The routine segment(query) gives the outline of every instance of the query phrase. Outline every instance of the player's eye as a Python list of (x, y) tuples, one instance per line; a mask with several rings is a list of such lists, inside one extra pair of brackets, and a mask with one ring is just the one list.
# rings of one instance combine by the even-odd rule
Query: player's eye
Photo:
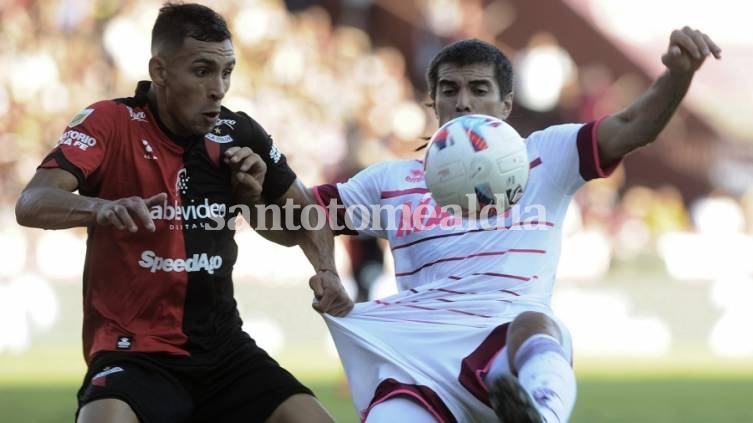
[(489, 90), (489, 87), (485, 84), (472, 84), (470, 87), (473, 95), (482, 96), (488, 94)]
[(233, 71), (233, 69), (231, 68), (223, 71), (223, 78), (227, 78), (230, 77)]
[(208, 69), (204, 67), (202, 67), (194, 69), (194, 74), (199, 77), (203, 77), (207, 75), (209, 71), (208, 70)]

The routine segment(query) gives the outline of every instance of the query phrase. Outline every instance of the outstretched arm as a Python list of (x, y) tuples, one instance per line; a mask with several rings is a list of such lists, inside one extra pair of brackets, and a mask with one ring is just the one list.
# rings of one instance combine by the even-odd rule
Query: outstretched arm
[(601, 163), (608, 165), (634, 150), (649, 143), (653, 142), (675, 112), (688, 89), (694, 74), (710, 54), (720, 60), (722, 51), (705, 33), (685, 26), (682, 30), (676, 30), (672, 32), (667, 52), (661, 58), (667, 69), (643, 94), (624, 110), (606, 118), (599, 125), (597, 135)]

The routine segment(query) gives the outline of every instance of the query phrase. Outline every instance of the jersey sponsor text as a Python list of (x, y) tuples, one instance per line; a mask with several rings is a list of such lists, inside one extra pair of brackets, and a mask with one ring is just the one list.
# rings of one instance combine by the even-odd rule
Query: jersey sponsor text
[(81, 132), (73, 130), (68, 130), (62, 134), (58, 141), (58, 145), (69, 145), (80, 148), (80, 150), (85, 151), (89, 148), (95, 146), (97, 142), (95, 138), (91, 136)]
[(227, 212), (227, 208), (225, 204), (215, 203), (211, 203), (205, 198), (203, 203), (197, 204), (181, 204), (176, 200), (172, 205), (166, 202), (162, 205), (156, 205), (151, 208), (150, 215), (154, 220), (185, 220), (215, 218), (223, 218)]
[(223, 262), (222, 257), (218, 255), (209, 257), (207, 253), (195, 254), (191, 257), (186, 259), (178, 258), (166, 258), (158, 256), (154, 251), (148, 250), (141, 253), (141, 258), (138, 262), (139, 266), (146, 269), (153, 273), (157, 271), (172, 272), (197, 272), (203, 270), (210, 274), (221, 267)]

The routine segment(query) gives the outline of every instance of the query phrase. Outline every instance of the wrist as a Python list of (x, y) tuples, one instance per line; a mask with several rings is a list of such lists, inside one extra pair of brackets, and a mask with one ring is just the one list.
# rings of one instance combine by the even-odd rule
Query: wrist
[(88, 215), (87, 219), (89, 224), (102, 224), (100, 216), (103, 208), (107, 205), (108, 201), (100, 198), (89, 197), (89, 202), (86, 212), (87, 210)]
[(675, 81), (684, 85), (689, 84), (693, 77), (695, 73), (695, 69), (679, 69), (667, 68), (667, 74)]
[(339, 276), (336, 270), (327, 267), (323, 267), (321, 268), (317, 268), (317, 273), (324, 273), (328, 272), (332, 273), (337, 276)]

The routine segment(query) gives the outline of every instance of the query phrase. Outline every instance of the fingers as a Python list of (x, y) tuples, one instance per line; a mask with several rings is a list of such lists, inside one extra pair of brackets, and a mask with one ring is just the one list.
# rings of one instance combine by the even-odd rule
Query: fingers
[(326, 312), (330, 305), (332, 301), (331, 296), (325, 296), (324, 288), (322, 279), (317, 274), (309, 279), (309, 285), (312, 290), (314, 295), (314, 299), (312, 303), (312, 306), (317, 312), (322, 313)]
[(329, 295), (325, 295), (322, 299), (314, 299), (312, 306), (317, 312), (330, 314), (330, 315), (339, 317), (347, 315), (352, 310), (354, 306), (353, 302), (348, 298), (339, 297), (335, 298), (333, 295), (331, 299), (328, 299)]
[(680, 47), (684, 51), (688, 52), (690, 56), (696, 59), (700, 59), (702, 56), (701, 51), (694, 40), (694, 31), (688, 27), (685, 27), (681, 30), (675, 30), (670, 37), (670, 49), (674, 46)]
[(316, 275), (309, 280), (309, 284), (314, 293), (314, 300), (311, 305), (318, 313), (327, 313), (334, 316), (343, 316), (349, 313), (352, 309), (354, 305), (351, 299), (350, 299), (337, 278), (328, 279), (326, 280), (319, 275)]
[(721, 59), (721, 53), (722, 51), (720, 47), (715, 43), (711, 39), (708, 35), (704, 34), (703, 35), (705, 40), (713, 56), (717, 59)]
[(675, 45), (671, 45), (669, 50), (669, 54), (672, 56), (678, 57), (682, 55), (682, 50), (679, 46)]
[(334, 316), (339, 317), (345, 316), (355, 307), (351, 299), (346, 297), (336, 302), (335, 306), (328, 310), (327, 313)]
[[(697, 61), (701, 61), (711, 53), (717, 58), (721, 58), (721, 50), (711, 39), (708, 35), (698, 30), (686, 26), (681, 30), (674, 30), (670, 37), (670, 45), (668, 53), (671, 55), (676, 56), (683, 51), (687, 52), (691, 57)], [(677, 50), (678, 46), (681, 50)]]
[(121, 230), (125, 229), (132, 233), (137, 232), (138, 228), (134, 221), (131, 217), (129, 212), (127, 208), (121, 205), (115, 205), (112, 209), (116, 218), (111, 220), (116, 227)]
[(225, 161), (231, 169), (233, 176), (233, 182), (237, 182), (242, 185), (235, 187), (243, 189), (238, 193), (244, 201), (253, 202), (258, 201), (262, 192), (264, 179), (266, 174), (266, 165), (259, 155), (255, 153), (248, 147), (231, 147), (225, 153)]
[(126, 230), (126, 225), (122, 222), (114, 208), (108, 207), (100, 212), (97, 216), (97, 223), (101, 225), (111, 225), (115, 227), (119, 230)]
[(266, 171), (266, 165), (258, 154), (254, 153), (249, 147), (230, 147), (225, 153), (224, 161), (234, 169), (234, 170), (254, 174), (262, 173)]
[(119, 230), (127, 230), (133, 233), (137, 232), (139, 227), (136, 222), (141, 223), (145, 229), (151, 232), (155, 231), (156, 227), (152, 218), (149, 208), (155, 205), (159, 205), (165, 202), (167, 197), (166, 193), (161, 193), (146, 199), (139, 197), (131, 197), (110, 202), (105, 204), (97, 214), (97, 223), (104, 225), (112, 225)]
[(144, 203), (145, 201), (147, 207), (150, 208), (156, 205), (163, 205), (167, 199), (167, 193), (163, 192), (144, 200)]
[(246, 172), (252, 176), (256, 180), (261, 184), (263, 183), (267, 168), (266, 164), (263, 161), (258, 155), (254, 155), (254, 160), (250, 163)]
[(262, 186), (261, 182), (257, 180), (254, 176), (246, 173), (240, 172), (235, 173), (235, 179), (240, 183), (247, 186), (250, 191), (259, 194), (262, 190)]
[[(146, 201), (140, 198), (134, 201), (132, 211), (136, 216), (137, 218), (149, 232), (154, 232), (156, 228), (151, 216), (149, 209), (152, 206)], [(166, 198), (166, 194), (162, 193), (150, 198), (149, 200), (152, 200), (156, 197), (163, 196), (161, 197)], [(164, 198), (163, 201), (156, 204), (164, 204)]]

